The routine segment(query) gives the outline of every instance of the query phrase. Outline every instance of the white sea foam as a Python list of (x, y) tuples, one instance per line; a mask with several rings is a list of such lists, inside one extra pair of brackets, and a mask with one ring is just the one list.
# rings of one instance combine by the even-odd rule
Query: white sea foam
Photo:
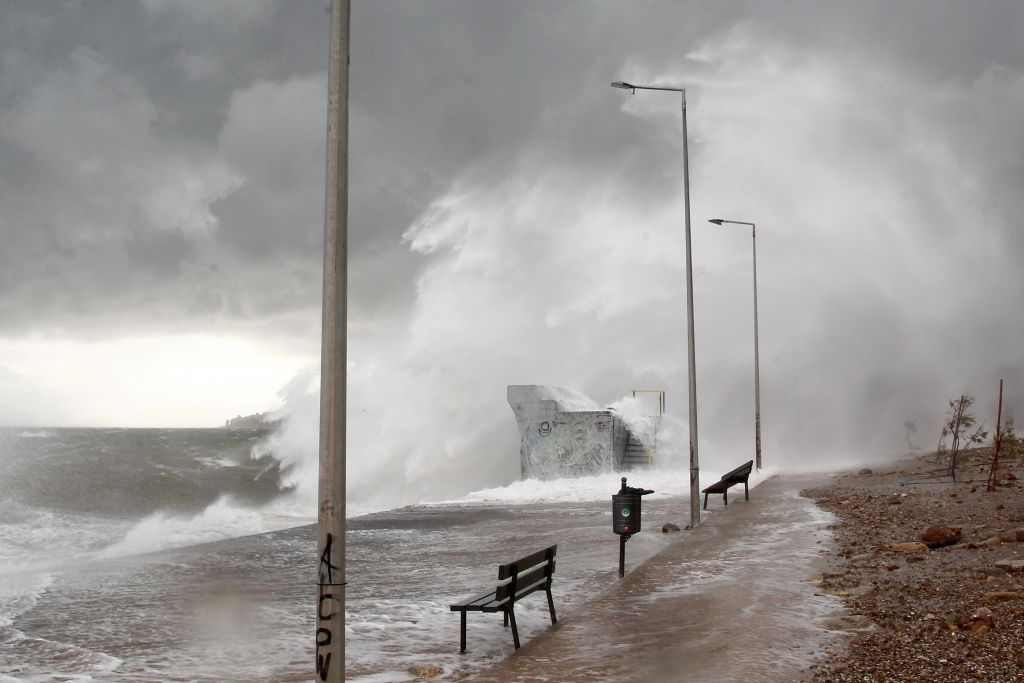
[(6, 626), (12, 623), (15, 618), (31, 609), (37, 604), (40, 597), (53, 582), (54, 578), (52, 574), (32, 572), (28, 573), (5, 573), (0, 586), (0, 626)]
[[(638, 471), (623, 473), (614, 472), (586, 477), (546, 480), (528, 479), (505, 486), (480, 490), (459, 498), (425, 504), (436, 505), (465, 504), (497, 504), (510, 505), (539, 503), (580, 502), (605, 500), (619, 490), (622, 476), (627, 476), (627, 485), (655, 490), (648, 498), (689, 497), (689, 473), (685, 470), (652, 469), (647, 471)], [(766, 468), (760, 472), (752, 471), (749, 481), (750, 488), (779, 473), (777, 468)], [(703, 469), (700, 474), (700, 489), (719, 480), (722, 472)]]
[(297, 514), (294, 508), (286, 503), (268, 505), (261, 508), (253, 508), (240, 505), (229, 496), (223, 496), (196, 515), (176, 515), (165, 512), (158, 512), (139, 521), (126, 532), (121, 539), (95, 554), (98, 559), (111, 559), (212, 542), (307, 524), (313, 521), (312, 517)]
[(18, 434), (18, 438), (50, 438), (54, 436), (54, 434), (47, 430), (26, 430)]
[(218, 468), (237, 467), (239, 464), (226, 457), (205, 456), (196, 458), (196, 461), (210, 468)]

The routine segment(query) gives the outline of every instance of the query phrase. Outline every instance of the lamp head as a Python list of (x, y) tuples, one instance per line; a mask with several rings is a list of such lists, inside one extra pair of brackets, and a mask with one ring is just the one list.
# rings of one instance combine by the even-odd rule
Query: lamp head
[(709, 219), (708, 223), (712, 223), (720, 226), (723, 224), (724, 220), (722, 219)]
[(636, 87), (630, 83), (622, 82), (613, 82), (610, 86), (617, 88), (628, 90), (632, 93), (636, 93), (635, 92)]

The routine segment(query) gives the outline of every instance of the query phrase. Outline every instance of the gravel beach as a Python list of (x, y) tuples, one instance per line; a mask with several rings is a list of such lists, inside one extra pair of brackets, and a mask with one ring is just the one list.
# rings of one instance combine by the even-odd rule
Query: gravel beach
[(940, 682), (987, 681), (1024, 681), (1024, 464), (1019, 454), (1000, 457), (999, 484), (992, 493), (985, 490), (993, 450), (974, 449), (961, 455), (956, 480), (945, 475), (949, 458), (936, 459), (935, 455), (908, 457), (888, 469), (838, 475), (829, 486), (802, 491), (839, 519), (833, 526), (837, 548), (820, 579), (821, 592), (842, 597), (850, 614), (835, 618), (828, 627), (849, 633), (849, 645), (810, 668), (804, 681)]

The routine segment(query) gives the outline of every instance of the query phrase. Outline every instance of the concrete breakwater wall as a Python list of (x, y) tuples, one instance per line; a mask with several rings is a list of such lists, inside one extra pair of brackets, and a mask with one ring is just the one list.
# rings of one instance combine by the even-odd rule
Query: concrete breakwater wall
[[(632, 435), (630, 428), (618, 413), (608, 408), (603, 408), (584, 394), (570, 389), (541, 385), (508, 385), (507, 397), (516, 417), (521, 439), (520, 449), (522, 477), (544, 479), (584, 476), (625, 469), (624, 457)], [(636, 435), (648, 443), (646, 435)]]

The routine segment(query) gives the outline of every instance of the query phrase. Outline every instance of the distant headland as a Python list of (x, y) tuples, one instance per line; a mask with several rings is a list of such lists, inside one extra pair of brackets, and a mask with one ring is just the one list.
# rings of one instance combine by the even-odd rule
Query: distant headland
[(275, 427), (279, 422), (269, 418), (269, 413), (256, 413), (244, 416), (239, 415), (233, 418), (225, 420), (223, 428), (230, 429), (269, 429)]

